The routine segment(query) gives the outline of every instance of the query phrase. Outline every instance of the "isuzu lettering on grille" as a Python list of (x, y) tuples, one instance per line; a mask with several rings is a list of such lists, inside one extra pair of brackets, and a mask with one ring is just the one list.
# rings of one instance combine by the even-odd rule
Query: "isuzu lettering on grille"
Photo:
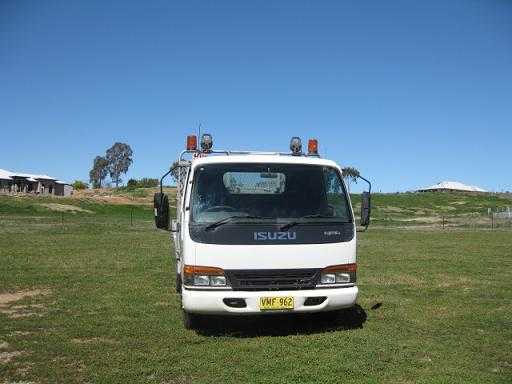
[(254, 240), (258, 241), (273, 240), (295, 240), (296, 238), (296, 232), (267, 232), (263, 231), (261, 232), (254, 232)]

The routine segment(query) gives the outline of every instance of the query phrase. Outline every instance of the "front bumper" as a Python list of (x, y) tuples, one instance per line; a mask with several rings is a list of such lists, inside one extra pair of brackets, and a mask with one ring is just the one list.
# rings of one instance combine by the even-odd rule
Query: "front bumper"
[[(183, 289), (182, 294), (182, 305), (184, 310), (189, 313), (206, 314), (236, 314), (291, 313), (289, 312), (300, 313), (330, 311), (344, 308), (351, 307), (355, 304), (358, 292), (357, 286), (350, 287), (306, 290), (276, 291), (219, 291), (193, 290)], [(259, 301), (260, 297), (271, 297), (290, 296), (294, 298), (294, 310), (262, 311), (259, 308)], [(245, 299), (246, 307), (242, 308), (236, 308), (226, 305), (223, 300), (227, 298), (238, 298)], [(304, 305), (305, 299), (313, 297), (326, 297), (325, 301), (318, 305)]]

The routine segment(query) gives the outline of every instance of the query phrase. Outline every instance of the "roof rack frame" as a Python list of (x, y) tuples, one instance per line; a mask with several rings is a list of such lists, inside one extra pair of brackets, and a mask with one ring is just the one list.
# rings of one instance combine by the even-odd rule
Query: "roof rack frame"
[(252, 151), (230, 150), (213, 150), (205, 152), (198, 150), (185, 150), (180, 153), (179, 161), (188, 161), (183, 158), (184, 155), (189, 154), (193, 155), (196, 154), (202, 154), (206, 155), (215, 154), (224, 154), (228, 156), (233, 155), (268, 155), (281, 156), (304, 157), (313, 157), (320, 158), (319, 154), (311, 155), (304, 153), (299, 155), (295, 155), (291, 153), (282, 152), (266, 151)]

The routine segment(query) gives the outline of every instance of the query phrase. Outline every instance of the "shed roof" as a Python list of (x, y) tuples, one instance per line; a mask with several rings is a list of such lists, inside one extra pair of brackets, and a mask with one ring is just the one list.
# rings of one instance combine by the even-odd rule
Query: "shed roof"
[(0, 179), (7, 180), (12, 180), (12, 173), (9, 171), (2, 169), (0, 169)]
[(12, 173), (12, 176), (24, 177), (29, 178), (41, 180), (56, 180), (56, 178), (49, 176), (45, 174), (39, 174), (21, 173)]
[(12, 172), (7, 170), (1, 169), (0, 170), (0, 179), (11, 180), (14, 178), (12, 177), (18, 177), (25, 178), (29, 181), (36, 182), (34, 181), (41, 180), (57, 180), (57, 179), (48, 175), (44, 174), (34, 174), (18, 172)]
[(454, 181), (444, 181), (437, 184), (431, 186), (418, 189), (419, 191), (436, 190), (444, 189), (445, 190), (465, 191), (472, 192), (488, 192), (478, 186), (466, 185), (460, 182)]

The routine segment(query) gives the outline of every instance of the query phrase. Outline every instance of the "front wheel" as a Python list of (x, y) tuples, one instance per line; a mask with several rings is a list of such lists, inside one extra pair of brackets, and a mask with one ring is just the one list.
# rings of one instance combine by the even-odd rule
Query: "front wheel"
[(189, 330), (193, 330), (198, 328), (199, 322), (199, 316), (195, 314), (186, 312), (187, 311), (183, 311), (183, 324), (185, 329)]
[(175, 289), (177, 294), (181, 294), (182, 285), (181, 280), (181, 275), (179, 274), (176, 275), (176, 280)]

